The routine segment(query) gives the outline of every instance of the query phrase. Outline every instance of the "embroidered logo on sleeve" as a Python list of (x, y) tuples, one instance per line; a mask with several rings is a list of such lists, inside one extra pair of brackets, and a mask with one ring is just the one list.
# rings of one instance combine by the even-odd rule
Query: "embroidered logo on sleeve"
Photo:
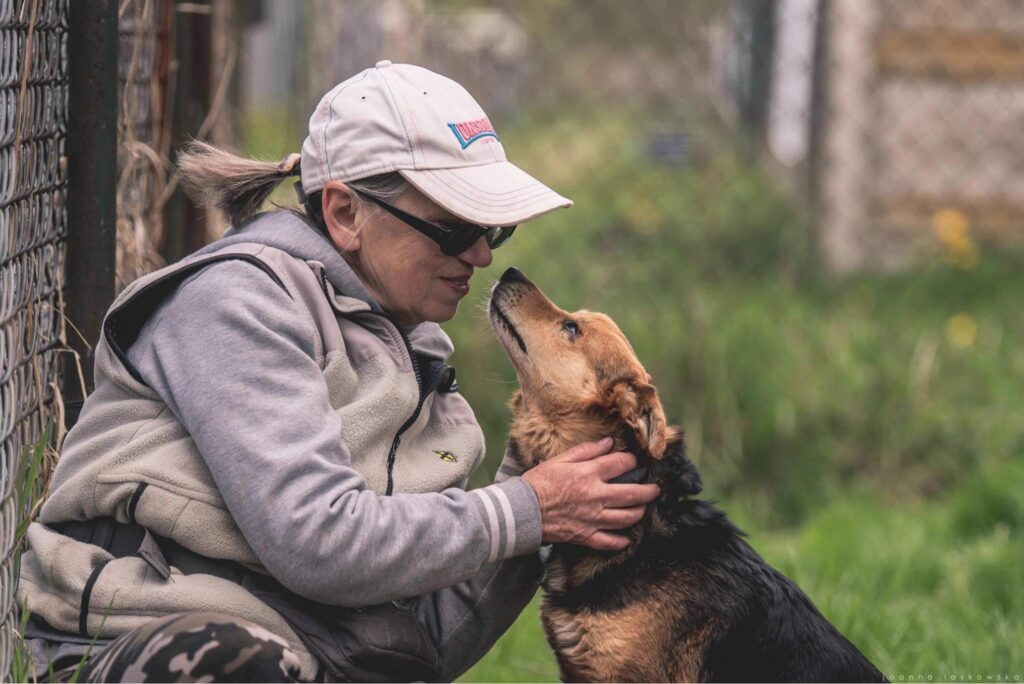
[(458, 460), (456, 456), (452, 453), (448, 451), (438, 450), (434, 450), (433, 453), (437, 455), (442, 461), (449, 462), (457, 462)]
[(497, 140), (499, 139), (488, 117), (470, 121), (454, 123), (448, 123), (448, 126), (459, 142), (462, 149), (466, 149), (470, 144), (479, 139), (486, 137), (492, 137)]

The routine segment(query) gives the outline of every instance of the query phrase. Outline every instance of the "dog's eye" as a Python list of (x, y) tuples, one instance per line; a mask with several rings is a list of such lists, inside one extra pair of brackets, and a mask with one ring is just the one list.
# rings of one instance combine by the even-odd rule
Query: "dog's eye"
[(570, 320), (565, 320), (562, 325), (562, 329), (566, 332), (572, 340), (580, 335), (580, 330), (578, 325), (574, 321)]

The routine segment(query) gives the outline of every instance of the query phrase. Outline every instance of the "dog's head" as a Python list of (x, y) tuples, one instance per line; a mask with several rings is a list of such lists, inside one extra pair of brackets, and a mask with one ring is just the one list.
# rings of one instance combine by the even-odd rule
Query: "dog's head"
[[(660, 400), (648, 374), (624, 335), (610, 318), (602, 314), (588, 311), (566, 312), (555, 305), (517, 269), (509, 268), (492, 289), (488, 312), (492, 327), (508, 353), (516, 371), (521, 390), (513, 399), (513, 411), (529, 414), (539, 421), (549, 418), (549, 424), (560, 437), (547, 449), (541, 445), (538, 460), (552, 456), (565, 446), (601, 438), (609, 434), (622, 438), (625, 446), (645, 452), (655, 459), (663, 458), (669, 433)], [(629, 431), (627, 435), (618, 434), (624, 426)]]

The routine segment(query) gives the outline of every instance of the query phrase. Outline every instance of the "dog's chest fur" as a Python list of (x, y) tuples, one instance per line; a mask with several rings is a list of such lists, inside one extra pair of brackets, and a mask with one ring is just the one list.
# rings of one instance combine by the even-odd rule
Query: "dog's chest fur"
[(563, 681), (886, 681), (883, 675), (815, 609), (812, 602), (795, 584), (769, 566), (742, 538), (742, 533), (713, 504), (693, 498), (701, 489), (697, 468), (686, 458), (682, 440), (672, 439), (662, 460), (649, 462), (651, 477), (660, 483), (662, 496), (649, 507), (643, 521), (626, 532), (632, 538), (628, 549), (610, 554), (571, 545), (555, 545), (547, 562), (541, 617), (549, 643), (555, 652)]
[[(631, 591), (614, 590), (617, 579), (602, 578), (610, 563), (599, 556), (563, 557), (556, 548), (547, 565), (544, 586), (547, 593), (541, 607), (541, 618), (550, 645), (555, 652), (563, 681), (696, 681), (701, 678), (702, 658), (712, 631), (710, 624), (681, 634), (677, 626), (690, 622), (684, 614), (688, 602), (680, 599), (690, 583), (680, 573), (670, 572)], [(624, 568), (613, 568), (611, 574), (617, 577)]]

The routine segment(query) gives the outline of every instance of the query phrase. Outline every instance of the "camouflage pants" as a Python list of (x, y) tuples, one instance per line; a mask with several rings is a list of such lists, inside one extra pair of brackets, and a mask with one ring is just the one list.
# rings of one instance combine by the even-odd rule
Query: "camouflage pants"
[[(214, 613), (195, 612), (174, 615), (154, 620), (139, 628), (123, 635), (89, 658), (76, 681), (83, 682), (298, 682), (299, 662), (283, 639), (262, 628), (241, 619)], [(59, 673), (55, 678), (59, 682), (74, 671), (73, 667)]]

